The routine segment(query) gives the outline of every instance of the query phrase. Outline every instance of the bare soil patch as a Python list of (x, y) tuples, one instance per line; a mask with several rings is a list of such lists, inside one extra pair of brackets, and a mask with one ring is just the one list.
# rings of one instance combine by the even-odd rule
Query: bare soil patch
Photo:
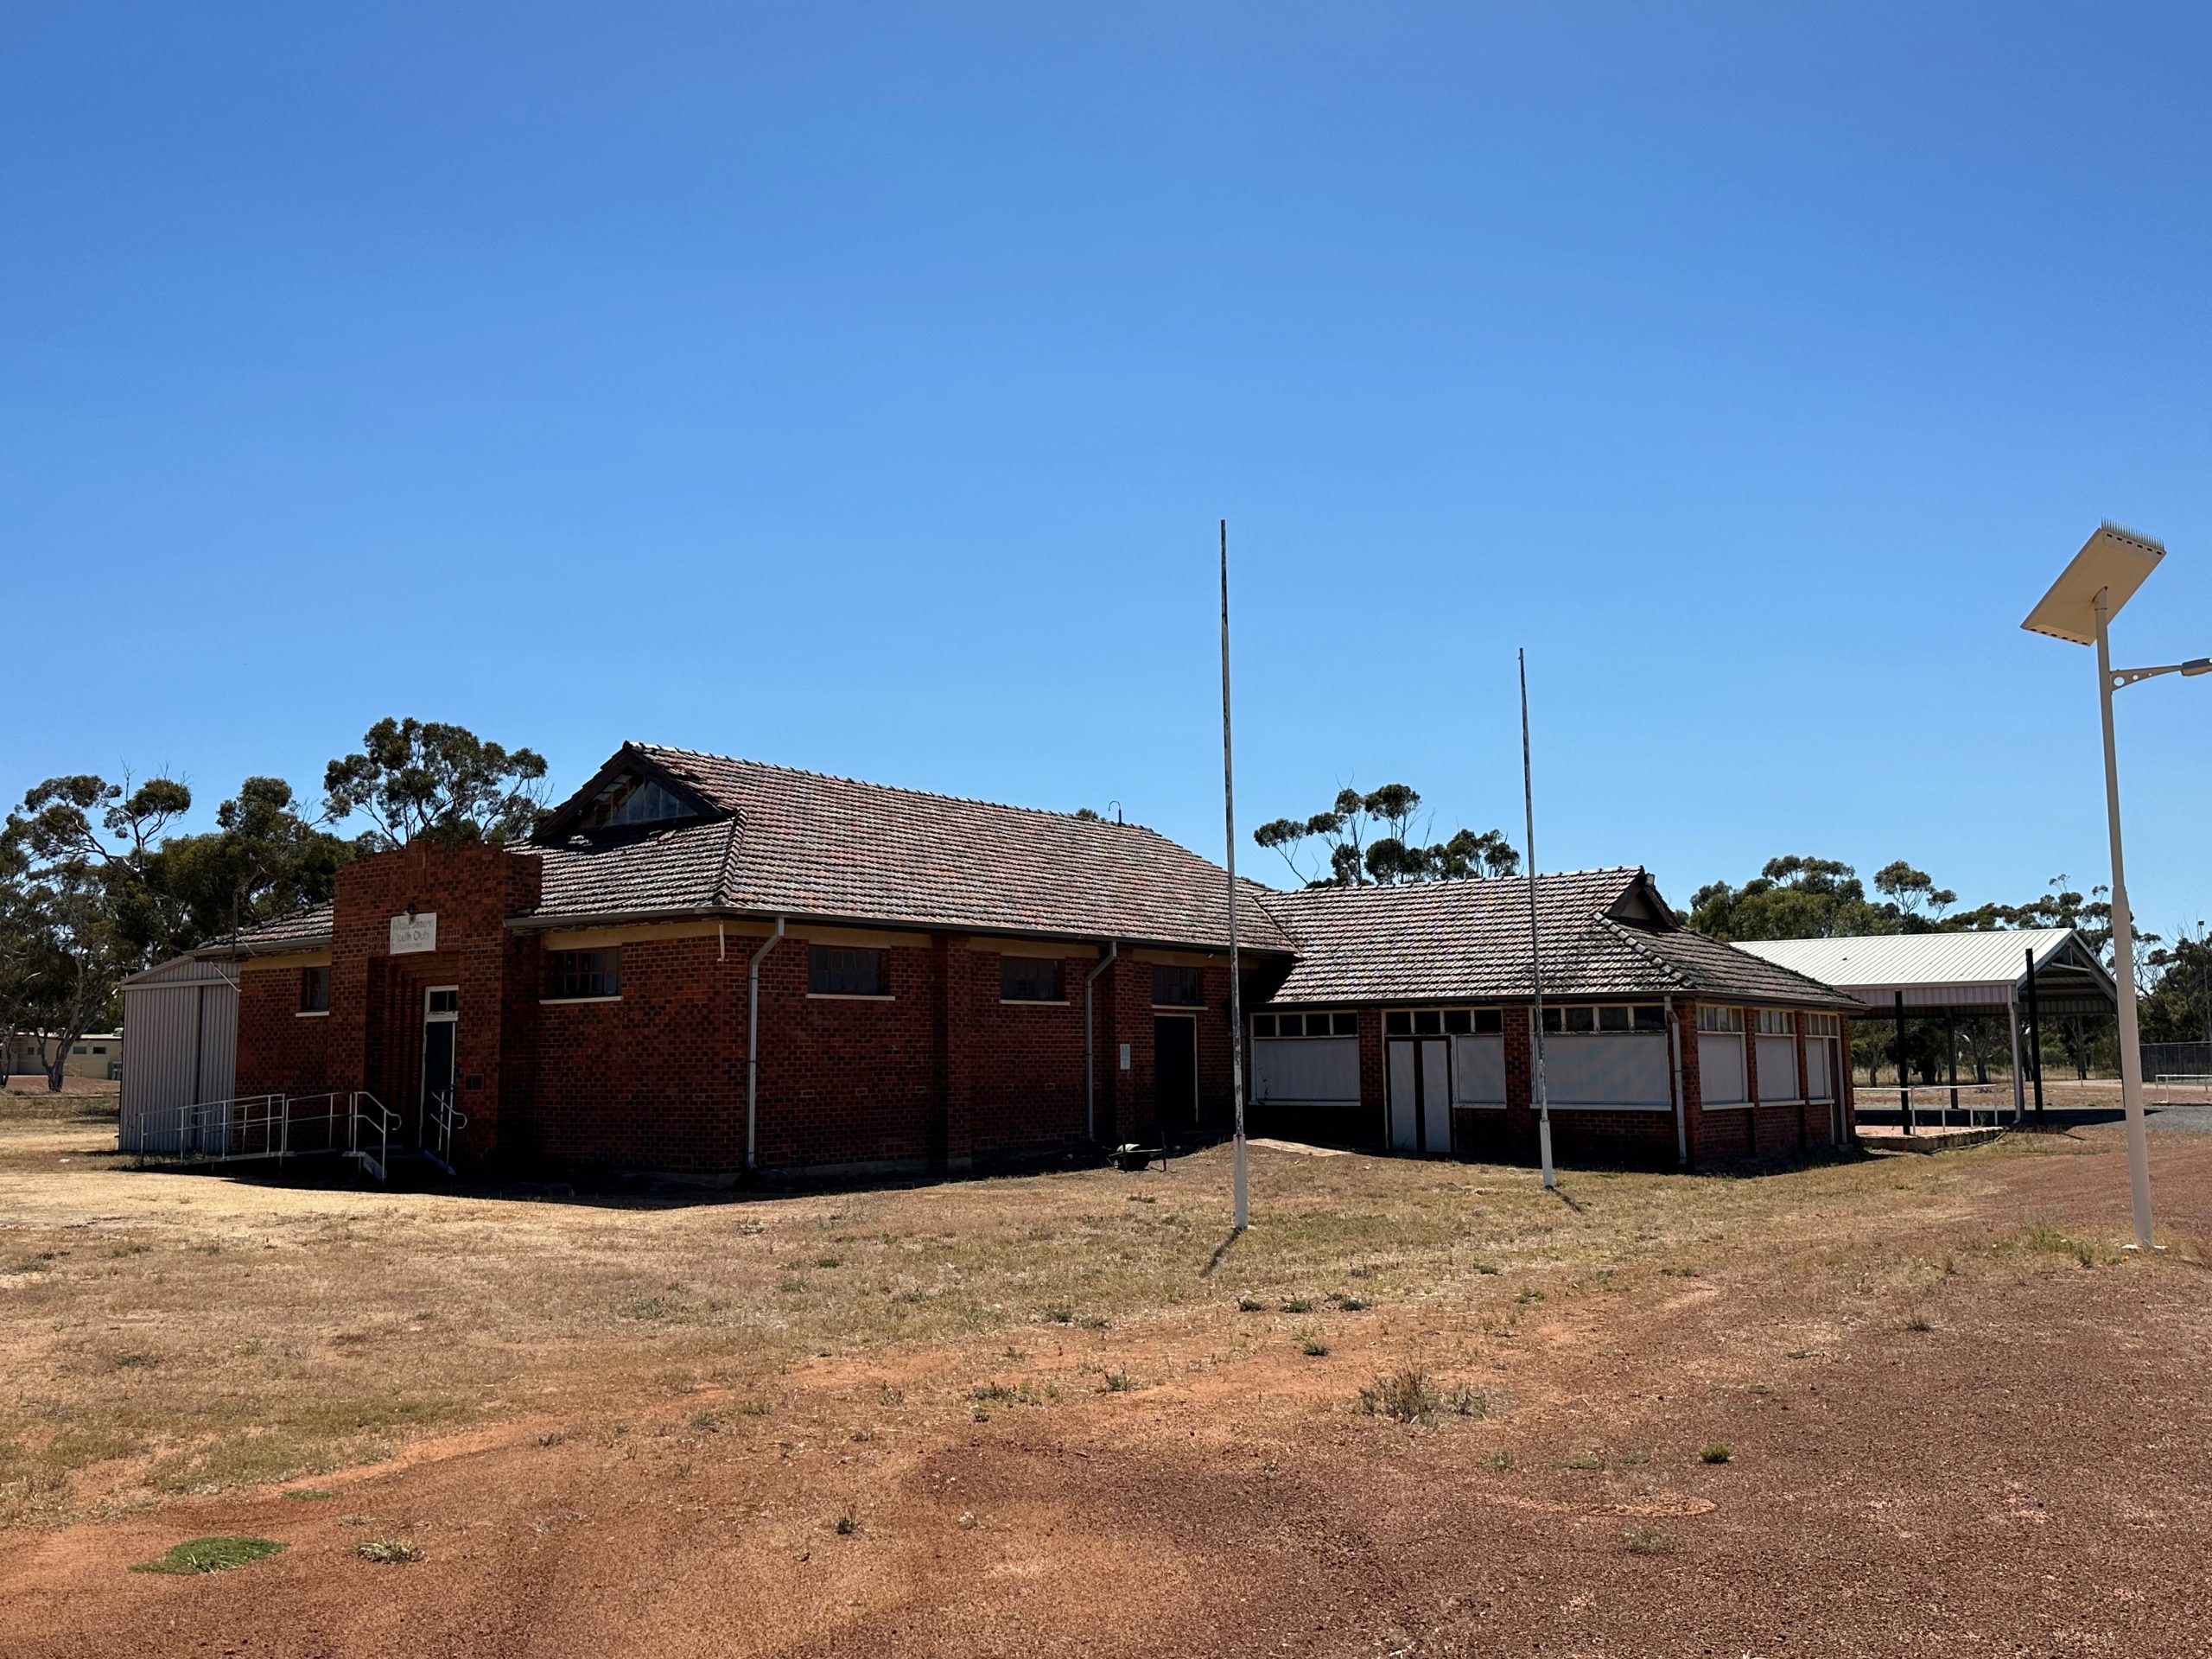
[[(2117, 1134), (2032, 1136), (1923, 1160), (1871, 1159), (1746, 1179), (1568, 1173), (1558, 1198), (1517, 1169), (1255, 1152), (1253, 1231), (1229, 1238), (1224, 1155), (1135, 1176), (1096, 1172), (874, 1192), (594, 1203), (320, 1190), (128, 1171), (85, 1129), (16, 1123), (0, 1130), (0, 1652), (264, 1654), (1860, 1653), (2206, 1651), (2203, 1561), (2212, 1543), (2212, 1323), (2205, 1259), (2212, 1141), (2153, 1137), (2166, 1255), (2130, 1256)], [(128, 1567), (203, 1536), (271, 1539), (283, 1553), (212, 1575), (131, 1574)]]

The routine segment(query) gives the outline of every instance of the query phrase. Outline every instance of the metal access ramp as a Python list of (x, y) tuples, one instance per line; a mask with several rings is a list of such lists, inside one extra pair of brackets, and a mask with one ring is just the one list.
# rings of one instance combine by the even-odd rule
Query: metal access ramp
[(417, 1147), (405, 1144), (404, 1119), (368, 1090), (333, 1091), (302, 1096), (262, 1094), (181, 1106), (153, 1115), (137, 1127), (137, 1146), (123, 1147), (145, 1164), (192, 1166), (245, 1162), (273, 1162), (280, 1167), (291, 1159), (320, 1157), (352, 1160), (383, 1184), (402, 1160), (421, 1159), (452, 1177), (454, 1139), (468, 1121), (446, 1094), (437, 1096), (426, 1114), (424, 1143)]

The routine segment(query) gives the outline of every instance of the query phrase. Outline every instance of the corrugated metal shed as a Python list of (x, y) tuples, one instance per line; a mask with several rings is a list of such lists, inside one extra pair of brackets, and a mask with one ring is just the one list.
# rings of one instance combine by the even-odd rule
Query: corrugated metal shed
[(1849, 993), (1877, 1012), (1891, 1010), (1900, 991), (1909, 1009), (1988, 1012), (2025, 1004), (2028, 955), (2034, 953), (2037, 1004), (2044, 1014), (2111, 1014), (2117, 1005), (2115, 983), (2075, 930), (2061, 928), (1834, 938), (1823, 939), (1741, 942), (1738, 948)]
[(181, 1107), (228, 1099), (233, 1090), (238, 1006), (236, 964), (227, 961), (182, 956), (123, 982), (126, 1056), (119, 1103), (118, 1149), (127, 1152), (220, 1151), (219, 1147), (181, 1146)]

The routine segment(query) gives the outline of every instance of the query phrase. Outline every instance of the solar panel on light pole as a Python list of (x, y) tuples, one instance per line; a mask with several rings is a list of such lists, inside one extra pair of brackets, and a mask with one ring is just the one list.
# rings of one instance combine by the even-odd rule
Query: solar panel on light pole
[(2112, 935), (2119, 1003), (2119, 1044), (2131, 1192), (2132, 1218), (2138, 1248), (2152, 1246), (2152, 1224), (2133, 958), (2133, 919), (2126, 887), (2112, 696), (2118, 689), (2171, 672), (2191, 677), (2212, 671), (2212, 658), (2201, 658), (2177, 664), (2114, 671), (2111, 666), (2107, 625), (2163, 560), (2166, 549), (2156, 540), (2106, 524), (2092, 535), (2023, 622), (2023, 628), (2080, 645), (2094, 645), (2096, 651), (2111, 865)]

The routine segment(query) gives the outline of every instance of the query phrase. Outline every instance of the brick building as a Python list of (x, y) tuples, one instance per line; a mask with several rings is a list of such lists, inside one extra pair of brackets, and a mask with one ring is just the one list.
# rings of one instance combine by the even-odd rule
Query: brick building
[[(1685, 929), (1640, 868), (1541, 875), (1535, 886), (1542, 971), (1545, 1081), (1556, 1148), (1560, 1157), (1684, 1166), (1777, 1157), (1848, 1142), (1853, 1126), (1847, 1019), (1854, 1002), (1828, 987)], [(1258, 1131), (1322, 1141), (1480, 1158), (1534, 1156), (1536, 1016), (1532, 988), (1528, 883), (1510, 879), (1270, 893), (1268, 906), (1296, 944), (1292, 965), (1253, 1016), (1251, 1121)]]
[[(414, 845), (349, 865), (331, 905), (201, 954), (238, 957), (236, 1096), (297, 1101), (365, 1096), (397, 1143), (474, 1165), (587, 1165), (686, 1172), (949, 1170), (1077, 1147), (1218, 1135), (1232, 1113), (1225, 878), (1211, 863), (1142, 827), (906, 791), (669, 748), (626, 745), (522, 848)], [(1246, 885), (1236, 915), (1251, 1016), (1252, 1128), (1438, 1154), (1517, 1155), (1532, 1145), (1525, 884), (1477, 882), (1287, 894)], [(1562, 1150), (1688, 1161), (1777, 1154), (1847, 1133), (1848, 1069), (1823, 1058), (1845, 1000), (1809, 981), (1684, 931), (1640, 870), (1543, 878), (1548, 1068)], [(1775, 1090), (1784, 1033), (1797, 1076), (1789, 1102)], [(1747, 1103), (1707, 1099), (1714, 1067)], [(1671, 1058), (1654, 1071), (1655, 1032)]]

